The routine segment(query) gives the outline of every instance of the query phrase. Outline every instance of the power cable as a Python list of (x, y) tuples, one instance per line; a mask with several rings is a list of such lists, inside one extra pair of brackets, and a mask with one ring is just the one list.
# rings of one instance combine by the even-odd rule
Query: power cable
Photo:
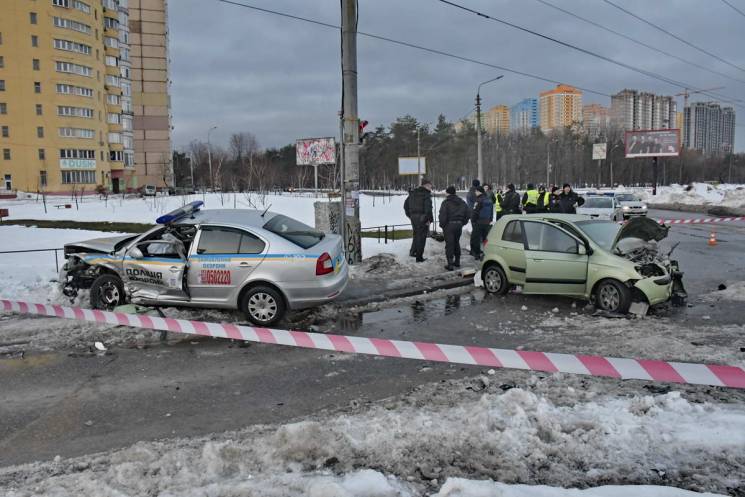
[(704, 66), (671, 53), (665, 51), (620, 32), (587, 18), (581, 16), (557, 5), (551, 3), (545, 0), (535, 0), (538, 2), (553, 9), (557, 10), (591, 25), (651, 50), (689, 65), (706, 71), (741, 83), (745, 83), (745, 79), (740, 79)]
[(741, 10), (726, 0), (722, 0), (723, 4), (724, 3), (737, 12), (744, 17), (745, 17), (745, 12)]
[(658, 25), (641, 17), (609, 0), (602, 0), (606, 3), (634, 18), (652, 27), (657, 30), (662, 32), (675, 39), (721, 62), (741, 71), (745, 72), (745, 68), (736, 65), (694, 44)]

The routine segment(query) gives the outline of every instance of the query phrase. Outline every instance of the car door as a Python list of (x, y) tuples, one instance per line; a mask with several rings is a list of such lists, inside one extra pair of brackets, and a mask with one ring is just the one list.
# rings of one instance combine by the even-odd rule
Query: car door
[(549, 223), (538, 221), (523, 221), (522, 225), (525, 242), (526, 274), (524, 293), (579, 295), (584, 295), (587, 282), (588, 257), (584, 245), (567, 231)]
[(188, 296), (184, 288), (184, 274), (187, 262), (183, 247), (177, 240), (149, 239), (137, 242), (127, 250), (123, 262), (123, 276), (131, 297), (134, 301), (143, 300), (188, 300)]
[(189, 291), (193, 301), (232, 303), (243, 284), (264, 258), (269, 246), (267, 242), (249, 230), (225, 226), (201, 226), (189, 256), (188, 283)]
[(514, 284), (520, 284), (524, 283), (526, 272), (526, 261), (521, 221), (516, 220), (508, 222), (505, 227), (499, 244), (500, 252), (508, 267), (506, 268), (509, 272), (509, 281)]

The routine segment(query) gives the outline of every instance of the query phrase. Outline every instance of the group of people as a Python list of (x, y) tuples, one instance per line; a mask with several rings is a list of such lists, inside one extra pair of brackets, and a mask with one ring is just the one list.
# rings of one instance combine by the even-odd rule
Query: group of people
[[(458, 195), (454, 186), (449, 186), (446, 190), (447, 196), (440, 206), (438, 221), (444, 235), (446, 247), (447, 271), (460, 267), (461, 250), (460, 241), (463, 227), (470, 222), (472, 227), (470, 241), (470, 253), (477, 260), (483, 259), (483, 247), (494, 220), (508, 214), (557, 213), (575, 214), (577, 206), (581, 206), (584, 202), (583, 198), (573, 191), (570, 184), (564, 184), (562, 188), (552, 185), (548, 191), (543, 184), (537, 188), (531, 183), (527, 184), (527, 189), (522, 196), (516, 191), (514, 184), (507, 184), (505, 191), (500, 188), (496, 190), (489, 183), (482, 185), (479, 180), (475, 179), (464, 200)], [(410, 254), (418, 262), (424, 262), (424, 250), (430, 226), (434, 221), (432, 202), (432, 182), (424, 179), (419, 187), (411, 191), (404, 204), (405, 215), (411, 220), (413, 231), (413, 238)]]

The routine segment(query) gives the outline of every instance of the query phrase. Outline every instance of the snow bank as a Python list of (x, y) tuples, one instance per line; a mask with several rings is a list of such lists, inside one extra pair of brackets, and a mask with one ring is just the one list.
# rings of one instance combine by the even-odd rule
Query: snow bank
[(540, 484), (554, 487), (583, 488), (604, 485), (662, 485), (722, 493), (745, 485), (745, 414), (740, 405), (687, 401), (678, 391), (662, 395), (618, 394), (608, 382), (557, 375), (547, 377), (527, 376), (527, 385), (504, 392), (485, 377), (478, 382), (488, 390), (482, 396), (465, 390), (474, 380), (427, 385), (411, 396), (378, 404), (368, 409), (276, 426), (265, 426), (200, 438), (140, 442), (128, 448), (69, 460), (63, 459), (0, 469), (0, 488), (8, 497), (97, 495), (101, 497), (139, 495), (180, 496), (380, 496), (500, 496), (609, 497), (635, 495), (688, 497), (692, 494), (672, 488), (636, 487), (605, 487), (581, 491), (542, 487), (531, 488), (515, 484)]
[(650, 205), (669, 204), (712, 206), (721, 206), (733, 208), (745, 208), (745, 185), (726, 184), (712, 185), (705, 183), (694, 183), (690, 185), (675, 185), (659, 187), (656, 197), (652, 195), (650, 189), (641, 189), (633, 190), (645, 201)]

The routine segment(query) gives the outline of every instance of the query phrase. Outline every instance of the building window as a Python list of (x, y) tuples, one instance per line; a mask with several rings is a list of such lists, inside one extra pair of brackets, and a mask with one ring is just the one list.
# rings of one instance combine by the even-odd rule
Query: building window
[(60, 159), (84, 159), (95, 160), (95, 150), (89, 149), (60, 149)]
[(30, 12), (29, 16), (30, 20), (30, 24), (37, 24), (37, 13), (35, 12)]
[(130, 151), (125, 151), (124, 154), (124, 163), (125, 167), (133, 167), (134, 165), (134, 152)]
[(121, 139), (122, 137), (120, 133), (108, 133), (108, 143), (115, 144), (121, 144)]
[(117, 19), (112, 18), (108, 17), (104, 17), (104, 22), (105, 28), (118, 30), (119, 26), (119, 23)]
[(62, 179), (62, 184), (94, 184), (96, 180), (96, 176), (95, 171), (61, 171)]
[(4, 56), (1, 56), (0, 54), (0, 68), (3, 68), (4, 66)]
[(95, 130), (89, 129), (66, 127), (62, 127), (58, 129), (60, 137), (68, 138), (72, 138), (95, 139)]
[(110, 151), (110, 155), (109, 157), (110, 161), (121, 162), (123, 161), (123, 152), (121, 151)]
[(36, 104), (35, 106), (36, 114), (37, 116), (41, 116), (43, 113), (43, 109), (42, 104)]
[(38, 47), (38, 36), (36, 35), (31, 35), (31, 46), (34, 47)]
[(0, 80), (0, 91), (5, 91), (5, 80)]
[(88, 25), (79, 22), (64, 18), (54, 17), (53, 20), (54, 26), (65, 29), (68, 29), (76, 31), (87, 34), (91, 34), (91, 27)]
[(58, 115), (68, 117), (79, 117), (92, 119), (94, 116), (94, 110), (89, 108), (66, 106), (58, 106)]
[(106, 85), (114, 87), (119, 87), (120, 85), (120, 81), (119, 77), (111, 75), (106, 75), (105, 80)]
[(38, 150), (38, 156), (39, 160), (45, 160), (45, 149), (41, 148), (39, 149)]
[(34, 82), (34, 92), (38, 94), (41, 93), (41, 82)]
[(0, 32), (0, 45), (2, 45), (2, 32)]
[(94, 93), (92, 89), (72, 85), (64, 84), (56, 84), (57, 93), (81, 96), (92, 98)]
[(116, 113), (107, 113), (107, 122), (110, 124), (120, 124), (121, 122), (120, 118), (120, 114)]
[(52, 4), (55, 6), (67, 8), (69, 8), (69, 1), (71, 0), (52, 0)]
[(132, 131), (133, 129), (133, 120), (131, 116), (123, 115), (121, 117), (121, 122), (123, 130), (128, 131)]
[(113, 56), (107, 56), (109, 55), (105, 56), (105, 65), (114, 67), (118, 66), (117, 58)]
[(86, 3), (83, 2), (79, 0), (73, 0), (73, 4), (74, 8), (83, 12), (87, 14), (90, 14), (91, 10), (90, 6)]
[(40, 70), (40, 60), (38, 59), (33, 59), (32, 62), (32, 66), (33, 70), (38, 71)]
[(104, 42), (105, 46), (112, 48), (118, 49), (119, 47), (119, 43), (117, 38), (109, 37), (104, 37)]
[(92, 69), (90, 67), (72, 63), (60, 61), (56, 61), (56, 71), (58, 72), (75, 74), (88, 77), (91, 77), (92, 73)]
[(9, 127), (7, 126), (2, 126), (0, 129), (0, 136), (7, 138), (9, 137)]
[(39, 178), (40, 180), (40, 186), (42, 187), (46, 187), (47, 185), (47, 172), (44, 170), (43, 170), (39, 172), (40, 176)]
[(122, 138), (122, 144), (125, 149), (133, 149), (133, 140), (131, 136), (123, 135)]
[(80, 43), (72, 41), (60, 39), (54, 39), (54, 48), (61, 50), (68, 51), (85, 54), (86, 55), (91, 55), (92, 49), (90, 46)]
[(131, 102), (131, 98), (126, 97), (122, 97), (124, 98), (121, 98), (122, 111), (126, 113), (132, 113), (133, 111), (132, 103)]
[(7, 114), (7, 103), (3, 102), (0, 102), (0, 114)]
[(131, 96), (131, 83), (128, 81), (122, 81), (121, 83), (122, 95), (127, 96), (127, 97)]
[(44, 138), (44, 128), (42, 127), (37, 127), (37, 137), (40, 138)]
[(118, 95), (111, 94), (107, 94), (107, 103), (111, 105), (120, 105), (120, 100)]
[(3, 159), (6, 160), (11, 160), (11, 150), (9, 149), (3, 149)]

